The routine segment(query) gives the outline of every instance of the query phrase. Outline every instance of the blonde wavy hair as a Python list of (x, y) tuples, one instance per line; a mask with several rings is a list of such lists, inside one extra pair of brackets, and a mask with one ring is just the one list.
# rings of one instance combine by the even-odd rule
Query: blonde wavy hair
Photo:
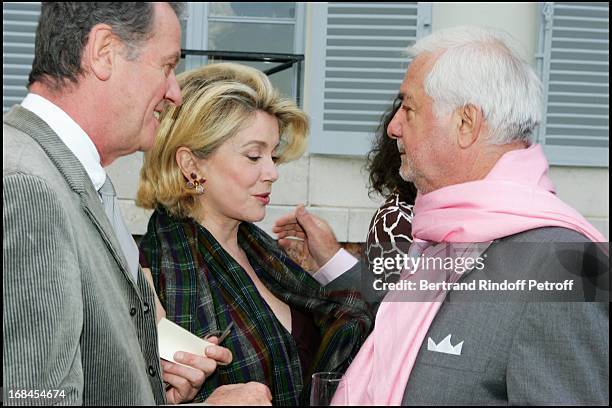
[(147, 209), (154, 209), (163, 206), (171, 214), (180, 217), (190, 216), (197, 207), (197, 193), (186, 186), (186, 181), (176, 161), (175, 154), (180, 146), (188, 147), (199, 159), (207, 158), (221, 145), (251, 123), (250, 118), (258, 111), (263, 111), (277, 118), (280, 132), (280, 143), (277, 164), (296, 159), (304, 153), (309, 126), (307, 116), (293, 101), (280, 97), (265, 74), (253, 68), (233, 63), (209, 64), (177, 76), (184, 102), (180, 107), (170, 106), (162, 113), (153, 148), (144, 155), (144, 162), (141, 172), (136, 204)]

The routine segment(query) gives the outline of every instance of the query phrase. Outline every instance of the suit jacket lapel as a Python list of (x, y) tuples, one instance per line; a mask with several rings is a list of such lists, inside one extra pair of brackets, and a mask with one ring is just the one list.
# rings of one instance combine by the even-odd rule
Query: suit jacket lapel
[(124, 277), (130, 282), (138, 293), (137, 286), (128, 268), (126, 260), (113, 228), (104, 211), (97, 192), (91, 184), (91, 188), (87, 188), (85, 192), (80, 196), (83, 209), (99, 232), (116, 261), (120, 266)]
[(17, 104), (3, 118), (4, 122), (29, 135), (40, 145), (63, 176), (72, 190), (79, 194), (83, 209), (100, 233), (109, 250), (119, 265), (124, 277), (129, 280), (131, 284), (140, 296), (137, 286), (128, 269), (126, 260), (112, 226), (105, 213), (99, 196), (85, 170), (79, 161), (49, 126), (35, 114)]

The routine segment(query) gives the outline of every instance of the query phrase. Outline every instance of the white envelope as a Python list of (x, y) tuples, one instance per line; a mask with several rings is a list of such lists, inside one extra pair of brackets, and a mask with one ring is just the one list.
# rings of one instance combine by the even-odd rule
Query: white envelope
[(214, 344), (204, 340), (165, 318), (162, 318), (157, 325), (159, 350), (162, 359), (180, 364), (173, 359), (173, 355), (178, 351), (184, 351), (199, 355), (205, 355), (205, 348)]

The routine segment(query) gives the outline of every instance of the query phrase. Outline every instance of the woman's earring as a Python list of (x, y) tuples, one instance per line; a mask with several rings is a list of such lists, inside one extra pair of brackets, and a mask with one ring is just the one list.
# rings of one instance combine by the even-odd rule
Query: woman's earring
[(204, 193), (204, 189), (203, 184), (204, 184), (206, 180), (202, 178), (198, 179), (197, 175), (195, 173), (191, 173), (190, 176), (192, 180), (187, 181), (187, 187), (191, 189), (195, 189), (198, 194), (202, 194)]

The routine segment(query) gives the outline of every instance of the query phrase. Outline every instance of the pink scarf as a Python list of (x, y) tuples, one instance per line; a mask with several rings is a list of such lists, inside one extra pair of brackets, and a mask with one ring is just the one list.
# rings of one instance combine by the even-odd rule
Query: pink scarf
[[(413, 233), (415, 240), (464, 243), (471, 242), (486, 242), (541, 227), (562, 227), (577, 231), (595, 242), (607, 242), (605, 238), (578, 213), (559, 199), (555, 194), (554, 187), (547, 174), (548, 164), (540, 146), (534, 145), (526, 149), (516, 150), (504, 154), (486, 177), (482, 180), (449, 186), (418, 197), (414, 208)], [(339, 405), (400, 405), (413, 366), (423, 341), (446, 293), (439, 293), (434, 302), (391, 302), (387, 301), (395, 294), (389, 293), (381, 305), (377, 314), (374, 330), (366, 341), (345, 375), (349, 387), (348, 402), (336, 395), (333, 403)]]

